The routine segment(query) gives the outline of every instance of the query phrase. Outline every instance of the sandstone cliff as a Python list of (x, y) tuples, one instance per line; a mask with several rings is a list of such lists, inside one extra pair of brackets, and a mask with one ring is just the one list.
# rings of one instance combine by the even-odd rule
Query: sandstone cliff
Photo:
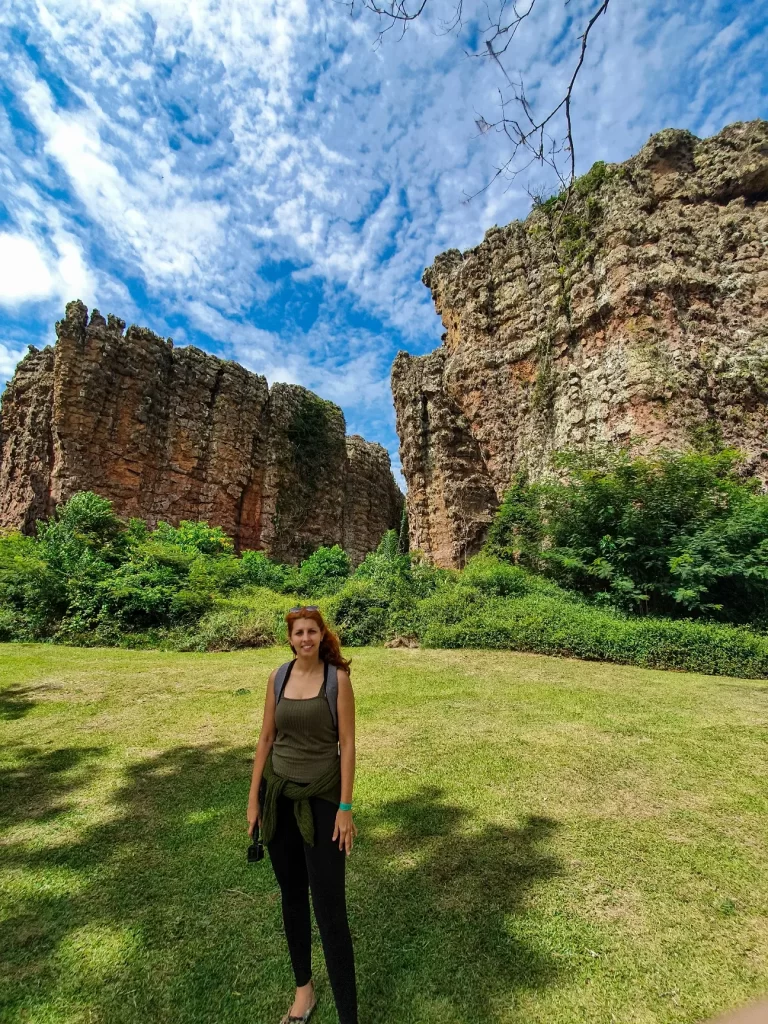
[(700, 140), (686, 131), (666, 130), (653, 137), (638, 155), (621, 165), (596, 164), (570, 194), (538, 205), (525, 221), (491, 229), (476, 249), (444, 252), (423, 275), (445, 327), (442, 348), (422, 358), (399, 352), (391, 374), (403, 468), (407, 483), (411, 543), (442, 565), (456, 565), (479, 548), (496, 505), (518, 468), (537, 478), (548, 472), (548, 456), (552, 449), (640, 438), (641, 450), (687, 447), (697, 428), (714, 429), (748, 456), (748, 470), (768, 481), (768, 123), (759, 121), (732, 125), (713, 138)]
[(140, 517), (153, 524), (162, 519), (175, 524), (183, 519), (204, 520), (223, 527), (241, 549), (260, 549), (279, 559), (295, 561), (320, 544), (342, 543), (354, 561), (360, 561), (387, 529), (398, 526), (403, 500), (393, 478), (387, 451), (356, 436), (346, 438), (343, 412), (299, 386), (276, 384), (270, 389), (262, 377), (192, 347), (180, 348), (148, 331), (92, 310), (91, 317), (82, 302), (71, 302), (57, 327), (57, 344), (42, 351), (30, 349), (3, 395), (0, 425), (0, 526), (31, 530), (38, 516), (49, 516), (56, 505), (78, 490), (92, 490), (113, 500), (119, 515)]

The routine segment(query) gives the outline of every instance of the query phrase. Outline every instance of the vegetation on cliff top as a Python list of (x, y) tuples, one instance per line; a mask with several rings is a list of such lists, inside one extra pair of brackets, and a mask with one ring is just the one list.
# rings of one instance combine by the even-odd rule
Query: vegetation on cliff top
[[(595, 228), (602, 219), (603, 211), (600, 194), (606, 183), (625, 177), (626, 171), (621, 165), (608, 165), (603, 161), (596, 161), (588, 172), (574, 181), (571, 187), (545, 199), (534, 197), (534, 209), (543, 212), (554, 243), (562, 260), (561, 274), (569, 279), (573, 271), (596, 251)], [(535, 234), (538, 228), (534, 224), (531, 229)]]

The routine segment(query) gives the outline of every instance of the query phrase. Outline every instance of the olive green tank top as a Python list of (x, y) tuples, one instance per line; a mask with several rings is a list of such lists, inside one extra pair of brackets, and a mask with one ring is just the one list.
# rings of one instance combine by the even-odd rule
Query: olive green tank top
[(338, 737), (326, 695), (324, 680), (319, 693), (313, 698), (289, 698), (283, 695), (278, 702), (275, 711), (276, 736), (272, 750), (272, 762), (274, 770), (278, 775), (296, 782), (308, 783), (323, 775), (339, 757)]

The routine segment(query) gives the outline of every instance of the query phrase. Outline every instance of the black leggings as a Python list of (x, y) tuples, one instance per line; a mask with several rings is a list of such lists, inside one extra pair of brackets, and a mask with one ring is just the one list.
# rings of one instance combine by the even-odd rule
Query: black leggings
[(281, 890), (284, 926), (297, 987), (306, 985), (311, 980), (311, 931), (309, 897), (310, 891), (340, 1024), (358, 1024), (355, 969), (352, 942), (347, 917), (345, 891), (346, 851), (339, 849), (339, 839), (332, 840), (338, 806), (319, 797), (310, 798), (315, 832), (315, 846), (310, 846), (304, 842), (295, 818), (293, 801), (282, 795), (277, 800), (277, 819), (274, 837), (267, 845), (274, 872)]

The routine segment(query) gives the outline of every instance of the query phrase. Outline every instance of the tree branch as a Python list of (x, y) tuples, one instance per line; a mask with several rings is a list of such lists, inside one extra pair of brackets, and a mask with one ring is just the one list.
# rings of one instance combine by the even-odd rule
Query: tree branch
[[(578, 39), (580, 43), (578, 58), (564, 94), (544, 116), (537, 117), (526, 95), (522, 75), (516, 82), (511, 78), (503, 61), (524, 22), (530, 17), (536, 4), (546, 0), (526, 0), (524, 7), (516, 0), (497, 0), (498, 7), (494, 18), (486, 0), (484, 4), (488, 16), (483, 49), (467, 56), (491, 60), (503, 76), (507, 92), (499, 91), (501, 118), (490, 122), (482, 115), (475, 118), (479, 133), (486, 134), (491, 130), (503, 132), (512, 148), (509, 156), (483, 188), (468, 198), (479, 195), (502, 175), (511, 181), (534, 162), (551, 167), (562, 187), (570, 192), (576, 169), (576, 148), (574, 143), (572, 114), (574, 88), (585, 59), (590, 34), (597, 21), (606, 13), (611, 0), (601, 0)], [(408, 25), (422, 16), (430, 0), (361, 0), (360, 6), (390, 22), (388, 29), (399, 22), (404, 32)], [(450, 31), (457, 31), (463, 26), (464, 0), (453, 3), (453, 16), (442, 24)], [(520, 149), (527, 149), (533, 158), (521, 167), (516, 166)], [(561, 113), (565, 123), (562, 136), (552, 130), (553, 124)], [(522, 122), (507, 112), (515, 104), (522, 110)], [(567, 174), (561, 167), (560, 153), (568, 152)], [(347, 6), (353, 11), (357, 0), (348, 0)]]

